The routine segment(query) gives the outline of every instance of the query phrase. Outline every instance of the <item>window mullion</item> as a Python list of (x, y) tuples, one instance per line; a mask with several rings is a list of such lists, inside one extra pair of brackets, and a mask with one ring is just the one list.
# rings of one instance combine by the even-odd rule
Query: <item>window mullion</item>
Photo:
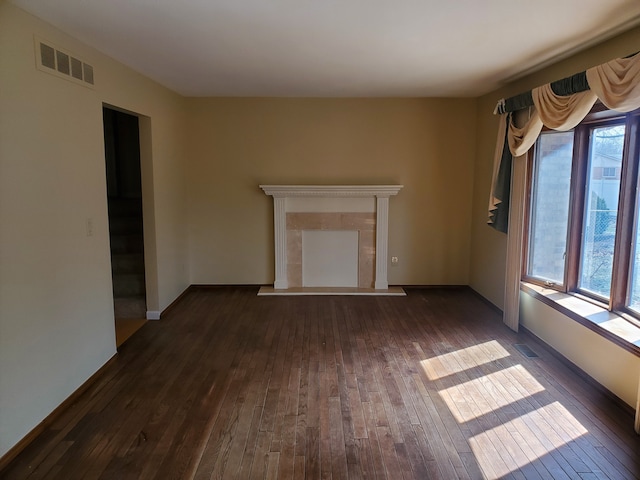
[(588, 163), (588, 129), (583, 126), (579, 126), (575, 130), (574, 146), (572, 167), (570, 201), (571, 208), (569, 221), (565, 283), (567, 291), (575, 291), (578, 285), (582, 229), (583, 221), (583, 208), (585, 200), (585, 188)]

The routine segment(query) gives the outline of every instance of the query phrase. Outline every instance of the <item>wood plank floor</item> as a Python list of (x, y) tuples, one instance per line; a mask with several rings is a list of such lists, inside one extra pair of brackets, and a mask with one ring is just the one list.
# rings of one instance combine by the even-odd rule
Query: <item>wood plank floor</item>
[[(631, 479), (640, 477), (640, 437), (633, 432), (633, 417), (566, 368), (530, 337), (510, 332), (495, 312), (466, 289), (409, 289), (407, 297), (257, 297), (257, 288), (216, 288), (191, 290), (161, 321), (148, 323), (122, 347), (116, 359), (80, 399), (27, 448), (0, 476), (6, 479), (294, 479), (453, 479), (457, 478), (572, 479)], [(540, 357), (528, 358), (513, 346), (527, 343)]]
[(146, 319), (122, 318), (115, 318), (116, 347), (120, 347), (141, 328), (147, 321)]

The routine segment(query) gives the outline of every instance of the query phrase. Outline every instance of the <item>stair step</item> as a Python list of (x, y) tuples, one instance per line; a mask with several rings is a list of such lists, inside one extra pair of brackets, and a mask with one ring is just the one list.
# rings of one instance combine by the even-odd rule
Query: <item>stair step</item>
[(116, 274), (113, 274), (113, 288), (114, 298), (126, 297), (143, 296), (145, 293), (145, 278), (143, 274), (135, 273), (127, 273), (125, 274), (120, 273)]
[(112, 265), (112, 273), (116, 274), (137, 273), (144, 274), (145, 270), (144, 259), (144, 255), (141, 253), (117, 253), (112, 255), (111, 259)]
[(132, 217), (122, 217), (110, 216), (109, 221), (109, 231), (111, 235), (134, 234), (141, 234), (143, 231), (143, 226), (141, 217), (136, 216)]
[(142, 216), (142, 198), (118, 198), (110, 197), (108, 201), (109, 216), (119, 217), (120, 216)]
[(114, 304), (115, 318), (119, 319), (132, 318), (146, 318), (146, 302), (144, 296), (137, 296), (133, 297), (126, 297), (114, 298)]
[(142, 234), (127, 234), (125, 235), (110, 235), (111, 249), (112, 254), (118, 254), (141, 253), (143, 252), (143, 238)]

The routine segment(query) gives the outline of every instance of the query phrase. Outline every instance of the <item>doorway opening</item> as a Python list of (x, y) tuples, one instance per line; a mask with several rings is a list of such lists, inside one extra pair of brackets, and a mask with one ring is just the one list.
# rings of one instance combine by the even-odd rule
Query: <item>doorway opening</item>
[(117, 347), (121, 345), (146, 322), (146, 297), (141, 173), (139, 119), (135, 116), (103, 106), (103, 114), (109, 229)]

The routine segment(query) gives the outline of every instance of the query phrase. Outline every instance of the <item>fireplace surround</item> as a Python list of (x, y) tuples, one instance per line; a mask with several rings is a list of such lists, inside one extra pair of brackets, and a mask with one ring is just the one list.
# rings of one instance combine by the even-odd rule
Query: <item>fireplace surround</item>
[(259, 185), (266, 194), (273, 197), (274, 209), (275, 279), (273, 288), (262, 288), (260, 294), (403, 294), (402, 289), (389, 288), (387, 276), (389, 198), (398, 194), (403, 185)]

